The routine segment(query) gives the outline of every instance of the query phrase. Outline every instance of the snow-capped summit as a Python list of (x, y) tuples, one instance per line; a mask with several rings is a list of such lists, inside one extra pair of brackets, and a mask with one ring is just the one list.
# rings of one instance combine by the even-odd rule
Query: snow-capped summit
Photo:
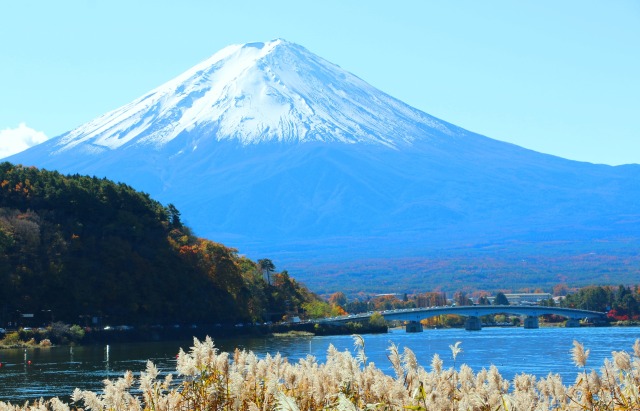
[[(279, 39), (270, 42), (228, 46), (189, 70), (132, 102), (83, 125), (62, 136), (56, 144), (58, 153), (84, 144), (84, 150), (93, 152), (119, 148), (129, 144), (147, 144), (160, 147), (175, 139), (183, 133), (204, 135), (215, 140), (237, 139), (245, 145), (268, 141), (288, 142), (337, 141), (347, 143), (367, 142), (394, 147), (411, 142), (417, 136), (424, 136), (428, 126), (450, 133), (448, 125), (391, 97), (337, 66), (315, 55), (299, 45)], [(183, 147), (187, 150), (195, 147)]]

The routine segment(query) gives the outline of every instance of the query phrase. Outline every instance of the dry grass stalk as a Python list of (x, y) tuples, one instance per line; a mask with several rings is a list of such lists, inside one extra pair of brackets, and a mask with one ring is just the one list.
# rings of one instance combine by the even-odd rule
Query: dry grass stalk
[[(172, 374), (160, 379), (158, 369), (150, 361), (137, 379), (130, 371), (116, 381), (106, 381), (103, 393), (77, 390), (73, 393), (72, 404), (66, 404), (56, 399), (36, 401), (19, 405), (0, 402), (0, 411), (64, 411), (79, 410), (140, 411), (235, 410), (239, 411), (296, 410), (430, 410), (512, 411), (563, 410), (640, 410), (640, 340), (633, 346), (633, 353), (614, 352), (611, 360), (607, 360), (599, 372), (585, 369), (589, 351), (576, 341), (571, 351), (574, 362), (582, 369), (573, 385), (565, 386), (558, 375), (552, 374), (540, 379), (526, 374), (519, 374), (511, 381), (505, 380), (494, 366), (475, 373), (466, 365), (446, 368), (438, 355), (434, 356), (429, 370), (419, 366), (414, 353), (405, 347), (402, 355), (394, 344), (389, 349), (389, 358), (395, 371), (395, 377), (387, 375), (366, 360), (364, 338), (355, 337), (356, 355), (329, 347), (327, 361), (320, 364), (312, 355), (293, 364), (278, 354), (259, 358), (251, 352), (237, 350), (232, 354), (218, 352), (210, 338), (200, 341), (196, 339), (188, 353), (181, 350), (178, 356), (175, 381)], [(454, 360), (461, 347), (457, 344), (451, 347)]]

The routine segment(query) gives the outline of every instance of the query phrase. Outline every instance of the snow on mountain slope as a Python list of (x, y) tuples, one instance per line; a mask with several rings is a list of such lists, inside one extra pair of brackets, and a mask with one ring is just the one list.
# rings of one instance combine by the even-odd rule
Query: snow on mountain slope
[[(395, 147), (409, 143), (432, 128), (440, 133), (451, 134), (457, 133), (456, 129), (379, 91), (357, 77), (307, 51), (302, 47), (279, 39), (269, 42), (229, 46), (181, 75), (132, 102), (83, 125), (62, 136), (56, 143), (56, 154), (82, 145), (84, 151), (97, 153), (134, 144), (161, 147), (185, 132), (193, 133), (205, 129), (208, 138), (221, 139), (237, 139), (245, 145), (269, 141), (289, 142), (336, 141), (347, 143), (365, 142)], [(184, 149), (198, 149), (196, 145)]]

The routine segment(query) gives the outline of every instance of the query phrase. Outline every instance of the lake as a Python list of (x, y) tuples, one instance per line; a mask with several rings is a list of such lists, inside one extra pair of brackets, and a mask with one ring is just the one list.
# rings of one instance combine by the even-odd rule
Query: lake
[[(385, 372), (394, 374), (386, 356), (389, 345), (393, 342), (402, 349), (408, 347), (413, 350), (422, 366), (428, 367), (434, 353), (440, 354), (446, 368), (454, 366), (449, 346), (461, 341), (462, 352), (457, 356), (456, 367), (465, 362), (475, 371), (495, 364), (503, 376), (510, 379), (522, 372), (544, 377), (550, 372), (560, 374), (566, 384), (573, 384), (577, 370), (572, 362), (570, 352), (575, 339), (591, 350), (587, 368), (599, 368), (612, 351), (631, 351), (635, 340), (640, 338), (640, 328), (629, 327), (583, 328), (551, 328), (529, 329), (508, 327), (504, 328), (486, 328), (476, 332), (454, 329), (426, 330), (422, 333), (409, 333), (397, 328), (387, 334), (365, 335), (365, 351), (370, 360)], [(144, 370), (147, 360), (152, 360), (163, 373), (175, 372), (175, 357), (181, 347), (187, 352), (193, 341), (135, 343), (94, 346), (0, 350), (0, 401), (18, 403), (42, 397), (47, 398), (58, 396), (67, 400), (75, 387), (100, 392), (105, 378), (116, 379), (128, 370), (138, 373)], [(324, 336), (320, 337), (284, 337), (229, 339), (216, 339), (215, 344), (222, 351), (233, 351), (236, 347), (253, 351), (259, 355), (279, 352), (293, 362), (310, 354), (324, 361), (330, 343), (338, 349), (353, 351), (353, 339), (349, 336)]]

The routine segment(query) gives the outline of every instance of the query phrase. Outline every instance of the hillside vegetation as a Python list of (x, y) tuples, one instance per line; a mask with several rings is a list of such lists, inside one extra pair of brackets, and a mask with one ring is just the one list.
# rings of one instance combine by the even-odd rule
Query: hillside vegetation
[(286, 271), (273, 273), (273, 281), (267, 283), (258, 264), (238, 254), (236, 250), (215, 242), (195, 237), (180, 219), (180, 212), (172, 205), (165, 206), (124, 184), (117, 184), (108, 180), (77, 175), (66, 176), (59, 173), (12, 165), (5, 162), (0, 165), (0, 322), (6, 323), (29, 313), (51, 320), (80, 323), (94, 317), (113, 323), (133, 324), (200, 323), (218, 323), (281, 318), (287, 312), (296, 312), (302, 304), (316, 300), (315, 296), (287, 275)]
[(427, 250), (423, 256), (398, 258), (361, 258), (356, 261), (335, 262), (327, 258), (315, 257), (299, 263), (291, 261), (286, 265), (296, 277), (320, 295), (329, 295), (339, 289), (349, 296), (364, 291), (371, 293), (419, 293), (431, 290), (437, 290), (452, 294), (458, 291), (472, 293), (481, 290), (501, 290), (516, 292), (539, 289), (550, 291), (559, 284), (569, 284), (573, 287), (584, 287), (592, 285), (604, 286), (614, 284), (635, 285), (640, 277), (640, 256), (636, 240), (625, 242), (606, 241), (586, 243), (575, 242), (559, 244), (544, 241), (489, 245), (478, 247), (444, 249), (431, 256)]

